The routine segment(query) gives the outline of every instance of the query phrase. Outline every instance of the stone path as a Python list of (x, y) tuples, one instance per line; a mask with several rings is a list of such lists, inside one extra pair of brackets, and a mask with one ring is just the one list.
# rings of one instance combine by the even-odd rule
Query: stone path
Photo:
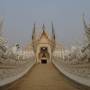
[(38, 64), (34, 66), (31, 71), (28, 71), (30, 72), (21, 79), (17, 81), (16, 80), (16, 84), (15, 82), (11, 89), (8, 90), (79, 90), (77, 89), (70, 84), (64, 77), (64, 76), (60, 74), (58, 70), (51, 64)]

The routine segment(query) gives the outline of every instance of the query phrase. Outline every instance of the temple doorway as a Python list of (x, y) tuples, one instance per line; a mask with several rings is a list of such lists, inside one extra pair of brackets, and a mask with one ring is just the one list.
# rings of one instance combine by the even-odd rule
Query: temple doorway
[(41, 47), (40, 49), (39, 58), (42, 64), (47, 64), (50, 56), (49, 55), (48, 48), (46, 47)]
[(41, 63), (43, 64), (47, 64), (47, 59), (41, 59)]

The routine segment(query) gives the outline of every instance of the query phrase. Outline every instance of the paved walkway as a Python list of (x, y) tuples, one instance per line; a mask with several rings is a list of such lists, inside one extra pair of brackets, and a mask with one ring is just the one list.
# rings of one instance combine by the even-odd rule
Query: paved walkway
[(37, 64), (37, 65), (33, 67), (31, 71), (21, 79), (17, 81), (16, 82), (11, 89), (8, 90), (79, 90), (77, 89), (70, 84), (63, 76), (64, 75), (61, 75), (57, 69), (51, 64)]

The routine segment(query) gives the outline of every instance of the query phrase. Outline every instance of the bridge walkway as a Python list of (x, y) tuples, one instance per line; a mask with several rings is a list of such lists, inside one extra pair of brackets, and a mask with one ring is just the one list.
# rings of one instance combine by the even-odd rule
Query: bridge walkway
[(32, 68), (33, 69), (29, 71), (27, 75), (26, 75), (22, 78), (14, 83), (10, 89), (8, 90), (80, 90), (74, 87), (74, 86), (70, 84), (68, 80), (67, 81), (65, 77), (64, 79), (64, 76), (55, 68), (53, 64), (37, 64)]

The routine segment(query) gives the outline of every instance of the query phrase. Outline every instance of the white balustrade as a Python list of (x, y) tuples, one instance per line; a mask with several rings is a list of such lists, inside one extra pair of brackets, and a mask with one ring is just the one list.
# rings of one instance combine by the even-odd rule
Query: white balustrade
[(4, 50), (3, 47), (3, 43), (2, 45), (0, 44), (1, 45), (0, 48), (0, 86), (2, 86), (10, 83), (18, 79), (27, 73), (35, 63), (35, 59), (34, 54), (35, 53), (26, 51), (21, 50), (17, 50), (17, 48), (15, 47), (11, 48), (6, 50), (6, 52), (2, 51)]
[(58, 54), (63, 51), (57, 51), (59, 52), (56, 51), (54, 52), (53, 57), (53, 64), (64, 74), (68, 77), (75, 81), (79, 83), (90, 87), (90, 49), (88, 48), (83, 52), (80, 50), (83, 48), (74, 48), (70, 51), (66, 50), (62, 52), (64, 52), (62, 56)]

